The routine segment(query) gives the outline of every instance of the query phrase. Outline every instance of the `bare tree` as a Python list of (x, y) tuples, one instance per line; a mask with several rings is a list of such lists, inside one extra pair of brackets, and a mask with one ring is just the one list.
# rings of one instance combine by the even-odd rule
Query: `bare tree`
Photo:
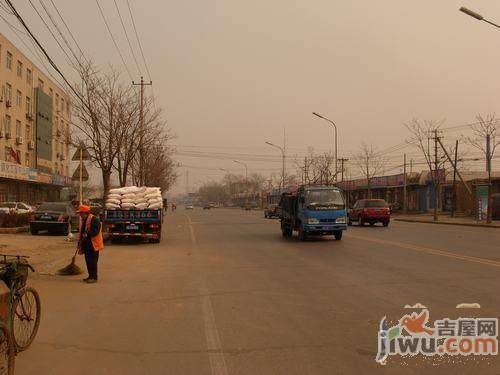
[(76, 120), (72, 124), (77, 130), (75, 137), (75, 144), (84, 144), (91, 156), (91, 161), (101, 169), (103, 184), (103, 193), (106, 197), (110, 187), (110, 180), (114, 164), (121, 148), (127, 140), (126, 136), (127, 132), (124, 125), (131, 114), (131, 108), (135, 106), (136, 101), (134, 92), (130, 85), (125, 86), (120, 81), (119, 73), (113, 70), (104, 73), (97, 70), (96, 66), (90, 64), (80, 66), (79, 72), (81, 83), (76, 85), (81, 101), (76, 100), (73, 104), (73, 113)]
[(334, 183), (335, 179), (335, 163), (334, 158), (330, 153), (316, 154), (312, 148), (309, 148), (308, 155), (302, 160), (296, 159), (297, 172), (301, 177), (303, 183), (306, 184), (327, 184), (326, 185)]
[(412, 144), (420, 150), (424, 156), (426, 164), (427, 164), (433, 185), (434, 189), (434, 213), (433, 217), (434, 221), (438, 220), (437, 212), (439, 204), (440, 182), (440, 170), (443, 168), (445, 160), (439, 157), (437, 144), (436, 142), (432, 148), (430, 144), (431, 139), (437, 142), (436, 138), (440, 128), (444, 121), (431, 121), (427, 120), (421, 121), (417, 119), (414, 119), (404, 125), (410, 131), (411, 137), (408, 141), (408, 143)]
[(466, 142), (470, 145), (479, 150), (485, 155), (486, 163), (486, 169), (488, 173), (488, 194), (487, 217), (487, 222), (491, 224), (492, 218), (492, 198), (491, 165), (491, 161), (496, 151), (496, 147), (500, 145), (500, 129), (499, 122), (494, 113), (493, 114), (489, 114), (484, 117), (479, 114), (476, 118), (478, 123), (472, 126), (473, 136), (466, 138)]
[(126, 186), (128, 181), (129, 176), (138, 178), (140, 165), (139, 159), (142, 146), (145, 155), (154, 146), (161, 144), (165, 144), (173, 138), (167, 126), (165, 121), (161, 119), (161, 108), (153, 109), (153, 98), (149, 97), (144, 100), (143, 113), (143, 120), (141, 123), (139, 106), (141, 101), (137, 98), (135, 105), (131, 106), (130, 111), (124, 121), (124, 130), (126, 139), (119, 151), (114, 168), (118, 174), (120, 186)]
[(160, 187), (163, 191), (167, 191), (176, 181), (178, 177), (176, 170), (178, 165), (172, 158), (172, 150), (168, 148), (167, 143), (159, 143), (149, 146), (149, 152), (145, 153), (144, 158), (144, 163), (146, 167), (144, 171), (144, 181), (146, 186), (151, 186)]
[(371, 144), (362, 143), (359, 152), (353, 156), (353, 160), (354, 164), (363, 176), (367, 181), (368, 197), (371, 197), (371, 182), (374, 177), (382, 173), (383, 173), (385, 161)]

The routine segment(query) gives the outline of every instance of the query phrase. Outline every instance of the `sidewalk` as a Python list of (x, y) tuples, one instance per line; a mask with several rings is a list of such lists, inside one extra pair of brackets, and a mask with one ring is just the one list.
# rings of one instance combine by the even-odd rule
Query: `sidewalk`
[(405, 215), (396, 213), (392, 215), (393, 220), (398, 221), (418, 223), (439, 224), (454, 225), (471, 226), (493, 228), (500, 228), (500, 221), (493, 221), (490, 225), (485, 222), (480, 222), (476, 220), (471, 217), (458, 217), (452, 218), (448, 215), (438, 214), (438, 221), (434, 223), (432, 214), (409, 214)]

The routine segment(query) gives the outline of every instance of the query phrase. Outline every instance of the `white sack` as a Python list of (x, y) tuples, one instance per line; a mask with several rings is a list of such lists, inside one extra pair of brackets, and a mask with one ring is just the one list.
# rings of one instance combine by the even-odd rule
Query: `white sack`
[(117, 205), (119, 206), (121, 202), (120, 201), (119, 199), (113, 199), (108, 198), (108, 201), (107, 199), (106, 204), (110, 203), (111, 204)]

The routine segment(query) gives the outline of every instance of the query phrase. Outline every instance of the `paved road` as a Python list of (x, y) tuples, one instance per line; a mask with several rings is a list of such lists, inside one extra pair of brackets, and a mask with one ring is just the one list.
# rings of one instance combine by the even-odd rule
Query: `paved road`
[[(95, 285), (82, 284), (79, 277), (69, 278), (38, 276), (32, 281), (40, 291), (44, 308), (41, 328), (33, 347), (17, 357), (17, 374), (182, 374), (204, 375), (405, 374), (500, 374), (499, 358), (436, 360), (390, 358), (386, 366), (375, 364), (377, 324), (383, 315), (397, 319), (406, 311), (403, 305), (421, 302), (430, 308), (431, 319), (463, 315), (498, 317), (500, 310), (498, 291), (500, 284), (500, 230), (394, 222), (390, 227), (352, 227), (341, 241), (318, 239), (303, 243), (294, 238), (290, 240), (281, 239), (278, 221), (262, 219), (262, 213), (227, 209), (178, 211), (167, 216), (164, 241), (160, 244), (107, 246), (102, 256), (100, 282)], [(454, 308), (460, 302), (479, 302), (482, 309), (465, 313)]]

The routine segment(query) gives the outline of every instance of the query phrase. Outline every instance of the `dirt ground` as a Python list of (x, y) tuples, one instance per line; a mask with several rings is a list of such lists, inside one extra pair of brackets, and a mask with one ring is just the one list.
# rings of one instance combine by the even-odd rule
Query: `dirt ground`
[(19, 255), (30, 256), (29, 260), (35, 269), (37, 274), (44, 275), (51, 275), (56, 273), (58, 269), (63, 267), (70, 262), (76, 248), (76, 240), (69, 241), (67, 237), (63, 236), (49, 235), (40, 235), (34, 236), (28, 233), (20, 233), (18, 234), (0, 234), (0, 254)]

